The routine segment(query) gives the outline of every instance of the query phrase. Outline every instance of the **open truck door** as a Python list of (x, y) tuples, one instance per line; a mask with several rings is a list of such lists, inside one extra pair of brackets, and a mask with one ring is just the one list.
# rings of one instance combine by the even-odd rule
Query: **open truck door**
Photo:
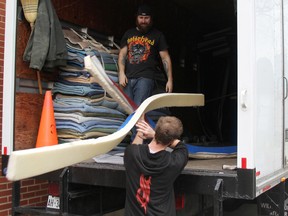
[(255, 197), (258, 197), (258, 213), (261, 215), (284, 215), (286, 194), (285, 192), (287, 173), (288, 138), (287, 79), (288, 74), (287, 65), (288, 19), (287, 15), (288, 9), (288, 2), (280, 0), (273, 1), (265, 0), (245, 1), (240, 0), (237, 5), (238, 25), (238, 137), (238, 156), (237, 160), (238, 168), (245, 169), (255, 169)]
[(288, 24), (284, 22), (284, 1), (280, 0), (274, 1), (262, 1), (258, 0), (252, 1), (238, 1), (238, 97), (238, 156), (237, 163), (239, 168), (246, 169), (256, 169), (256, 196), (259, 195), (280, 182), (281, 178), (287, 176), (287, 170), (285, 169), (284, 162), (283, 119), (284, 115), (283, 102), (284, 97), (283, 92), (284, 49), (283, 45), (285, 36), (282, 29)]

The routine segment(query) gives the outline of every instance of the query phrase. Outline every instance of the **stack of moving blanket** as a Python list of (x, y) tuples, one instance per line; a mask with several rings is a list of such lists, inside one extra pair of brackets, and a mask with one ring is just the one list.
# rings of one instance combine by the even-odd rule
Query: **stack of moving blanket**
[[(110, 52), (107, 48), (100, 44), (88, 35), (74, 31), (73, 29), (63, 29), (65, 39), (68, 52), (68, 57), (67, 66), (59, 68), (59, 77), (55, 83), (52, 90), (53, 94), (54, 110), (59, 143), (69, 142), (75, 140), (101, 137), (115, 132), (120, 127), (128, 115), (111, 96), (104, 90), (84, 67), (84, 57), (88, 55), (97, 57), (101, 63), (107, 74), (114, 82), (118, 83), (118, 74), (117, 55)], [(126, 141), (129, 142), (129, 137), (127, 137)]]

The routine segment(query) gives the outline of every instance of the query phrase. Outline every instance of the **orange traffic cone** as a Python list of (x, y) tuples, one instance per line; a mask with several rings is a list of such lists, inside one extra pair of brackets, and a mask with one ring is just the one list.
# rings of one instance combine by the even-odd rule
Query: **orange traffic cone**
[(45, 96), (42, 112), (41, 117), (37, 140), (36, 144), (36, 148), (37, 147), (49, 146), (58, 144), (58, 140), (56, 128), (56, 124), (54, 115), (54, 111), (51, 91), (46, 91)]

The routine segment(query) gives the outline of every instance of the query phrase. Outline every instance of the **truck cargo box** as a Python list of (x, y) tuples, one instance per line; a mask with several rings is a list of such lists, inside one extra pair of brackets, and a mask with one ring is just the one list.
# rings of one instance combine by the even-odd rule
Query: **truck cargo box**
[[(223, 179), (224, 197), (244, 199), (254, 199), (285, 180), (288, 175), (287, 164), (288, 145), (287, 113), (287, 83), (288, 5), (288, 1), (252, 0), (231, 1), (195, 0), (163, 0), (159, 1), (148, 1), (154, 8), (154, 25), (165, 34), (168, 44), (173, 66), (174, 92), (201, 93), (205, 94), (205, 106), (197, 108), (170, 108), (171, 114), (179, 117), (183, 122), (185, 129), (183, 138), (188, 145), (207, 147), (237, 147), (237, 155), (231, 159), (196, 159), (193, 154), (179, 181), (184, 183), (207, 180), (207, 184), (222, 185), (216, 180)], [(24, 18), (19, 4), (16, 0), (6, 1), (6, 22), (4, 64), (3, 116), (2, 141), (3, 168), (5, 170), (9, 156), (12, 151), (35, 147), (36, 140), (43, 99), (43, 95), (39, 95), (36, 72), (28, 67), (22, 58), (31, 29), (29, 24)], [(139, 1), (93, 0), (51, 0), (61, 22), (83, 31), (94, 33), (94, 36), (104, 43), (110, 40), (114, 46), (118, 46), (122, 36), (127, 29), (135, 26), (135, 12)], [(57, 71), (53, 73), (41, 71), (43, 89), (50, 89), (57, 76)], [(94, 164), (96, 170), (103, 165)], [(192, 183), (188, 188), (195, 192)], [(235, 164), (235, 169), (227, 170), (222, 168), (232, 168)], [(86, 167), (85, 162), (79, 167)], [(72, 172), (78, 168), (71, 167)]]

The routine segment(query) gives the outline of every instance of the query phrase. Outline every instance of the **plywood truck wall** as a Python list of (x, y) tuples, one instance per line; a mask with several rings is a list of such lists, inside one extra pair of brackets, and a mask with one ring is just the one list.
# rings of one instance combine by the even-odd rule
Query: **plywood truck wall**
[[(23, 62), (23, 54), (25, 49), (31, 32), (30, 25), (24, 20), (17, 20), (17, 38), (16, 61), (16, 83), (15, 106), (15, 117), (14, 132), (15, 150), (18, 150), (30, 148), (35, 148), (38, 130), (42, 109), (44, 95), (39, 94), (37, 87), (37, 78), (36, 71), (29, 68), (27, 62)], [(34, 82), (35, 88), (33, 92), (29, 90), (21, 90), (24, 88), (19, 87), (19, 82)], [(41, 80), (44, 82), (53, 81), (51, 80), (55, 79), (55, 74), (41, 72)]]

